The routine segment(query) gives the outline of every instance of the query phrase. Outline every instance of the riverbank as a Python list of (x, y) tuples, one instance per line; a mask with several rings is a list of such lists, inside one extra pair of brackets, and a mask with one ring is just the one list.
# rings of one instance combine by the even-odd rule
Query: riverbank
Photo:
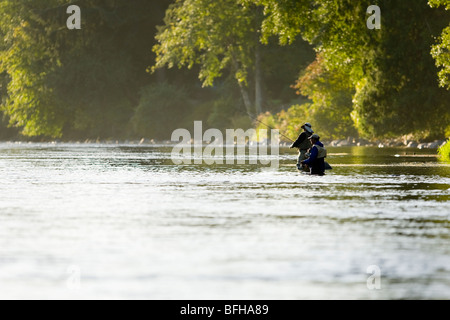
[[(410, 140), (399, 139), (381, 140), (372, 141), (350, 137), (346, 139), (330, 140), (323, 140), (323, 142), (326, 146), (335, 147), (376, 147), (380, 148), (391, 147), (401, 147), (415, 149), (438, 149), (446, 144), (446, 140), (437, 140), (429, 142), (425, 142)], [(143, 138), (139, 140), (135, 139), (128, 140), (102, 139), (90, 139), (73, 141), (69, 140), (52, 140), (34, 141), (18, 140), (0, 141), (0, 143), (11, 144), (16, 144), (20, 145), (25, 144), (37, 144), (41, 143), (48, 144), (91, 144), (114, 145), (153, 145), (157, 146), (166, 145), (174, 145), (178, 143), (167, 140), (159, 140)], [(289, 147), (293, 142), (280, 141), (280, 147)], [(271, 143), (266, 140), (260, 143), (262, 145), (267, 145)], [(246, 144), (252, 145), (255, 143), (251, 142)], [(207, 146), (208, 142), (202, 142)], [(190, 144), (194, 144), (193, 140)]]
[(369, 141), (364, 139), (354, 138), (351, 137), (346, 139), (329, 141), (325, 141), (327, 145), (335, 147), (360, 146), (377, 147), (381, 148), (388, 147), (401, 147), (423, 149), (437, 149), (441, 147), (446, 144), (446, 140), (436, 140), (429, 142), (424, 142), (406, 139), (402, 138), (396, 139), (383, 140)]

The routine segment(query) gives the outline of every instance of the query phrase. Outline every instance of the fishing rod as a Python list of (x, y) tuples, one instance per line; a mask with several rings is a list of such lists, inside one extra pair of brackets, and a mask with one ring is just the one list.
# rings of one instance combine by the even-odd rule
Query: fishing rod
[[(276, 130), (276, 129), (268, 125), (256, 118), (256, 116), (252, 115), (247, 109), (245, 113), (252, 119), (257, 122), (258, 122), (272, 130)], [(328, 162), (325, 161), (325, 170), (331, 170), (333, 169)], [(293, 140), (286, 136), (280, 133), (280, 135), (284, 137), (292, 142), (294, 142)], [(243, 112), (242, 110), (236, 108), (236, 110)]]
[[(256, 116), (251, 114), (249, 111), (245, 111), (245, 112), (251, 119), (267, 127), (272, 130), (278, 130), (266, 124), (258, 119), (257, 118)], [(278, 133), (281, 134), (279, 135), (285, 138), (291, 142), (296, 142), (282, 133)], [(244, 111), (236, 108), (238, 110), (242, 112), (244, 112)]]

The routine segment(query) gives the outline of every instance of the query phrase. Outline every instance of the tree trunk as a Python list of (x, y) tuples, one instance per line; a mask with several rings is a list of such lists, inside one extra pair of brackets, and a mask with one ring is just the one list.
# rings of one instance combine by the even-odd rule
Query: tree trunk
[(256, 111), (257, 115), (262, 114), (262, 106), (263, 102), (262, 89), (262, 82), (261, 61), (261, 48), (259, 44), (256, 45), (255, 54), (255, 103)]
[(252, 113), (252, 105), (249, 94), (247, 90), (241, 82), (239, 82), (239, 86), (246, 110), (249, 116), (251, 117)]
[[(247, 89), (244, 83), (238, 80), (237, 79), (241, 93), (246, 111), (249, 117), (253, 120), (252, 112), (252, 108), (253, 106)], [(232, 61), (234, 69), (236, 72), (238, 69), (238, 64), (233, 54), (232, 56)]]

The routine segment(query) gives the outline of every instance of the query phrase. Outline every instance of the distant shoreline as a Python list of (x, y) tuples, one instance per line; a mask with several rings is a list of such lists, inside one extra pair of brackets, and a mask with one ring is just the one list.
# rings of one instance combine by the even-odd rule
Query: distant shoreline
[[(41, 144), (50, 145), (84, 145), (137, 146), (173, 146), (179, 143), (166, 140), (161, 141), (159, 140), (149, 139), (133, 140), (135, 139), (126, 140), (100, 139), (72, 140), (60, 140), (55, 140), (32, 141), (22, 140), (0, 140), (0, 144), (21, 145), (37, 145)], [(323, 140), (324, 144), (329, 147), (367, 147), (390, 148), (424, 149), (438, 149), (446, 143), (446, 140), (436, 140), (431, 142), (409, 141), (402, 141), (398, 139), (371, 141), (362, 139), (346, 138), (348, 139), (328, 140)], [(281, 141), (279, 146), (283, 148), (289, 148), (292, 142)], [(264, 146), (268, 145), (267, 142), (258, 143)], [(204, 146), (208, 145), (208, 142), (203, 142)], [(245, 145), (253, 145), (253, 143), (248, 143)], [(187, 145), (192, 145), (195, 143), (191, 142), (192, 143)]]

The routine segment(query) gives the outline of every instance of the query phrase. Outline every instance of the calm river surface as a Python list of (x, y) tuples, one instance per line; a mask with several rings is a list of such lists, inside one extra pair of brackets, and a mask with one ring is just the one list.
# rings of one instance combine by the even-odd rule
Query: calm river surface
[(329, 148), (329, 162), (335, 168), (324, 177), (315, 177), (299, 174), (294, 167), (297, 155), (287, 149), (280, 149), (280, 169), (253, 165), (174, 165), (170, 159), (171, 147), (153, 146), (66, 144), (14, 144), (0, 143), (0, 299), (354, 299), (450, 299), (450, 165), (437, 162), (434, 151), (404, 149), (352, 148)]

